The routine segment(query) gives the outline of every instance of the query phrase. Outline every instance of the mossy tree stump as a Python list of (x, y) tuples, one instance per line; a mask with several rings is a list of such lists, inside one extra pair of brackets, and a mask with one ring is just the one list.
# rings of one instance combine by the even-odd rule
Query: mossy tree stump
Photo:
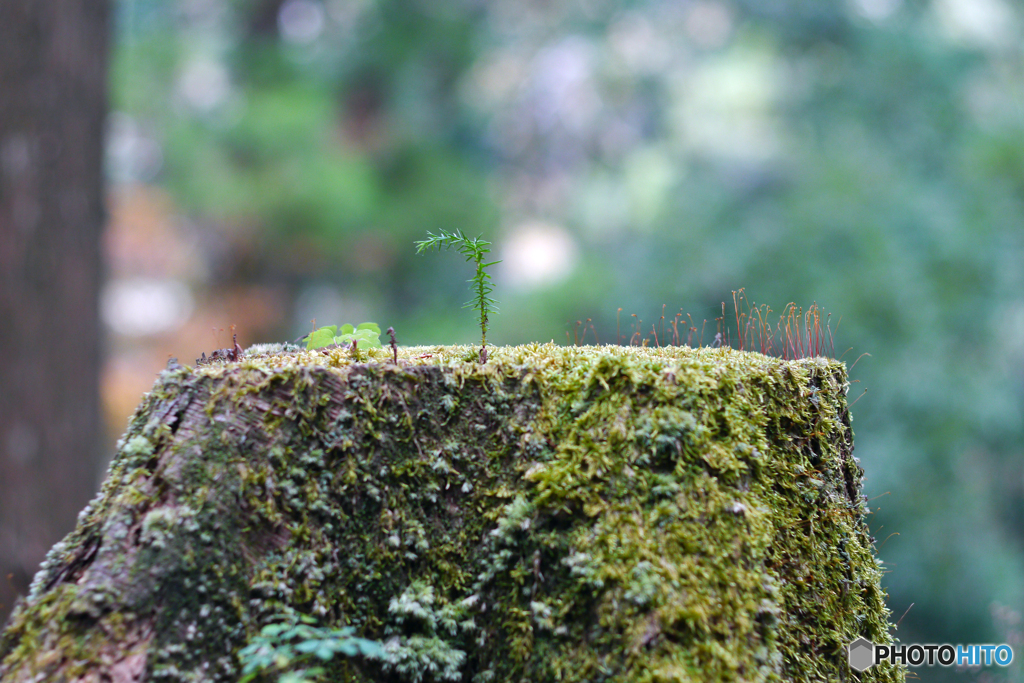
[(238, 681), (238, 652), (261, 627), (284, 614), (312, 614), (322, 625), (352, 625), (359, 636), (385, 643), (385, 659), (332, 659), (330, 681), (769, 681), (902, 680), (902, 671), (882, 666), (856, 675), (847, 666), (845, 645), (858, 636), (890, 643), (886, 610), (861, 490), (862, 472), (852, 454), (845, 365), (822, 359), (786, 361), (723, 349), (546, 346), (492, 347), (489, 362), (481, 366), (470, 347), (402, 348), (397, 366), (386, 348), (353, 360), (348, 350), (305, 352), (255, 347), (241, 361), (165, 371), (132, 419), (99, 496), (81, 513), (76, 530), (54, 548), (0, 639), (0, 681)]

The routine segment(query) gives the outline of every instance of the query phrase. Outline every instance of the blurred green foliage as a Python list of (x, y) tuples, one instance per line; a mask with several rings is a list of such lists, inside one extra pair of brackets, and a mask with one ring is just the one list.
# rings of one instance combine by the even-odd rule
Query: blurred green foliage
[(414, 0), (259, 0), (204, 4), (122, 0), (112, 82), (114, 106), (146, 128), (162, 147), (163, 165), (148, 181), (165, 185), (194, 222), (258, 246), (245, 267), (219, 275), (284, 285), (297, 292), (308, 283), (325, 283), (367, 302), (372, 317), (395, 326), (405, 344), (465, 342), (474, 331), (459, 313), (464, 277), (449, 258), (415, 259), (411, 241), (427, 230), (494, 234), (503, 259), (521, 224), (537, 218), (561, 227), (578, 247), (578, 259), (563, 261), (563, 276), (534, 287), (515, 282), (512, 270), (495, 273), (505, 308), (492, 327), (498, 344), (562, 338), (569, 320), (592, 318), (604, 342), (613, 341), (616, 308), (653, 322), (664, 304), (712, 320), (731, 290), (744, 286), (756, 303), (817, 302), (842, 319), (835, 346), (853, 348), (845, 360), (870, 352), (857, 366), (851, 400), (868, 387), (856, 408), (857, 451), (866, 469), (892, 610), (905, 615), (897, 635), (905, 642), (985, 642), (1017, 637), (1013, 618), (993, 619), (990, 605), (1024, 607), (1024, 250), (1024, 120), (1020, 7), (1000, 0), (852, 0), (848, 3), (665, 1), (433, 2)]

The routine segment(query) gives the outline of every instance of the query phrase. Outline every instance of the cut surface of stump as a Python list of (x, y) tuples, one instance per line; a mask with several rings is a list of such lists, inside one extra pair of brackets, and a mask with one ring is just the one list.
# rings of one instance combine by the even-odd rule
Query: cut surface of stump
[(410, 681), (903, 681), (903, 671), (884, 664), (856, 674), (847, 665), (847, 645), (860, 636), (878, 644), (892, 641), (861, 489), (863, 472), (853, 456), (845, 365), (823, 358), (788, 361), (726, 349), (531, 346), (491, 347), (483, 365), (472, 347), (399, 348), (397, 365), (390, 349), (306, 351), (287, 346), (256, 346), (238, 360), (164, 371), (128, 425), (99, 496), (80, 514), (78, 527), (54, 548), (0, 638), (0, 681), (239, 681), (239, 653), (267, 624), (304, 614), (325, 627), (354, 627), (354, 634), (384, 646), (376, 657), (338, 655), (325, 663), (324, 681)]

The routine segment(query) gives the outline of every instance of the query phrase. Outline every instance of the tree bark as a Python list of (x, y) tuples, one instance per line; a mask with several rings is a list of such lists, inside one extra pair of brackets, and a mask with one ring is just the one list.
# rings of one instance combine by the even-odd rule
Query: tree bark
[(100, 233), (104, 217), (102, 164), (108, 41), (108, 4), (103, 0), (3, 0), (0, 4), (0, 624), (6, 619), (17, 593), (24, 593), (47, 549), (73, 527), (76, 514), (96, 489), (99, 461), (100, 410), (99, 403), (100, 335), (97, 304), (101, 277)]

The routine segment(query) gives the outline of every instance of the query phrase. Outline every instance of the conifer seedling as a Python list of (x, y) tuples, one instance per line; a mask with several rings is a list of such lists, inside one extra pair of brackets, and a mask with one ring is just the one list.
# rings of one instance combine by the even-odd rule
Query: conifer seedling
[(468, 280), (473, 285), (474, 298), (465, 303), (463, 307), (478, 310), (482, 335), (480, 362), (486, 362), (486, 332), (489, 312), (497, 312), (496, 301), (490, 297), (493, 287), (490, 275), (485, 269), (502, 261), (484, 262), (485, 257), (489, 252), (490, 242), (479, 237), (471, 239), (466, 237), (460, 229), (452, 233), (441, 232), (437, 235), (428, 231), (428, 239), (416, 242), (417, 253), (437, 249), (454, 247), (470, 261), (475, 262), (476, 270), (474, 277)]

